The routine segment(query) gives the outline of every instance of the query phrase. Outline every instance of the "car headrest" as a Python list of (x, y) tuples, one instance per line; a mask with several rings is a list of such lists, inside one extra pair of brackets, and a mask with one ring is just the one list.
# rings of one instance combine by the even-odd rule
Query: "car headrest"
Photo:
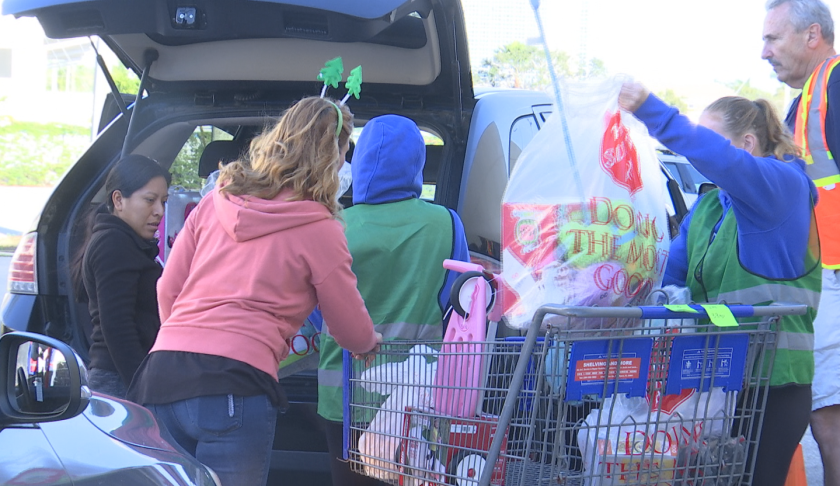
[(223, 165), (236, 160), (240, 157), (242, 151), (242, 147), (239, 141), (231, 140), (217, 140), (209, 143), (205, 148), (200, 157), (198, 168), (198, 175), (202, 178), (207, 178), (211, 173), (219, 168), (219, 162)]
[(440, 165), (442, 161), (444, 149), (444, 145), (426, 145), (426, 160), (423, 172), (423, 183), (435, 185), (439, 171)]

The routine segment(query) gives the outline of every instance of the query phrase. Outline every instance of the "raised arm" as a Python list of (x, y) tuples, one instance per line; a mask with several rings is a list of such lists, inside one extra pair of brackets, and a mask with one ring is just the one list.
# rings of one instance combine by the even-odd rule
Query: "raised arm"
[(770, 157), (755, 157), (747, 151), (732, 144), (728, 139), (709, 129), (695, 124), (658, 98), (637, 85), (625, 85), (619, 99), (620, 106), (630, 111), (646, 125), (651, 134), (668, 148), (686, 157), (698, 171), (728, 193), (740, 218), (747, 218), (758, 228), (771, 228), (788, 218), (796, 206), (790, 202), (807, 200), (810, 191), (809, 182), (799, 162), (782, 162)]

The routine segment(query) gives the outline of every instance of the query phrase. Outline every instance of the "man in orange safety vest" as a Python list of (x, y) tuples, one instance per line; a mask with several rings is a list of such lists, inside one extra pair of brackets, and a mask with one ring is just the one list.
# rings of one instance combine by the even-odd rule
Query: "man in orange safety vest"
[(822, 293), (814, 328), (815, 377), (812, 386), (812, 404), (811, 427), (822, 456), (826, 486), (840, 486), (840, 265), (840, 170), (833, 154), (840, 156), (840, 70), (833, 70), (840, 62), (833, 47), (834, 25), (829, 9), (821, 0), (768, 0), (764, 26), (762, 58), (770, 62), (780, 81), (795, 89), (802, 89), (802, 93), (792, 104), (786, 120), (797, 144), (802, 148), (807, 172), (818, 188), (818, 202), (815, 210), (820, 241), (823, 267)]

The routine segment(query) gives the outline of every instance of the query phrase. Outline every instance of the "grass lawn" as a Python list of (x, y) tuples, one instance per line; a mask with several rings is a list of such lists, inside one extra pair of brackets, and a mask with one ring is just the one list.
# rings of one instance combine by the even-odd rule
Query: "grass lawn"
[(14, 252), (21, 238), (21, 235), (10, 235), (0, 234), (0, 252)]

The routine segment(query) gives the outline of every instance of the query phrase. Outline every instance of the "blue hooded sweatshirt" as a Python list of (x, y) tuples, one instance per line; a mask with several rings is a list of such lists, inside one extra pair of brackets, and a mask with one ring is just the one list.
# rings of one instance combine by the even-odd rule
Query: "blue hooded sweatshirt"
[[(694, 124), (671, 107), (652, 94), (634, 114), (644, 123), (652, 135), (668, 148), (686, 157), (699, 172), (717, 185), (721, 190), (717, 193), (725, 216), (729, 208), (733, 209), (737, 221), (738, 257), (744, 268), (752, 273), (772, 279), (793, 279), (803, 276), (811, 223), (812, 201), (816, 203), (817, 194), (815, 186), (805, 173), (803, 160), (796, 158), (784, 162), (772, 157), (757, 157), (731, 144), (729, 140), (709, 129)], [(672, 242), (670, 255), (662, 285), (686, 285), (688, 266), (686, 239), (697, 202), (682, 223), (679, 236)]]
[[(423, 187), (423, 171), (426, 155), (425, 142), (416, 124), (410, 119), (396, 115), (383, 115), (372, 119), (365, 125), (356, 145), (351, 165), (353, 180), (353, 205), (378, 205), (420, 198)], [(456, 212), (449, 208), (453, 227), (452, 259), (469, 262), (469, 254), (463, 225)], [(450, 288), (458, 274), (454, 272), (447, 272), (446, 282), (440, 290), (439, 299), (441, 307), (445, 309), (448, 305)]]

